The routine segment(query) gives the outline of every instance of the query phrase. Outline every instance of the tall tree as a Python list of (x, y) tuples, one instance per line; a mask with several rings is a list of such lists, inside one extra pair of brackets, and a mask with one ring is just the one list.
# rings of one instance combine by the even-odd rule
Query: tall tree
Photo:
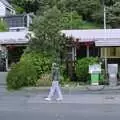
[(37, 13), (42, 15), (43, 13), (49, 9), (54, 7), (55, 5), (64, 15), (64, 12), (68, 12), (69, 13), (74, 11), (78, 13), (78, 15), (82, 17), (84, 21), (94, 22), (99, 24), (103, 24), (104, 17), (103, 14), (104, 11), (103, 7), (103, 3), (107, 6), (108, 10), (107, 16), (108, 20), (108, 24), (113, 27), (119, 27), (119, 14), (118, 16), (119, 10), (119, 0), (51, 0), (53, 1), (47, 0), (10, 0), (15, 7), (16, 9), (19, 13), (27, 12), (32, 12)]
[(113, 6), (108, 7), (107, 12), (107, 23), (113, 28), (119, 28), (120, 26), (120, 2), (116, 2)]
[(100, 27), (98, 26), (97, 25), (83, 20), (82, 16), (81, 16), (75, 11), (71, 11), (73, 12), (66, 12), (62, 13), (62, 18), (61, 18), (63, 22), (62, 21), (63, 27), (63, 29), (91, 29)]
[(118, 0), (100, 0), (100, 2), (102, 5), (111, 6), (114, 4), (116, 4), (114, 3)]
[(62, 16), (61, 12), (55, 7), (54, 8), (47, 10), (49, 11), (44, 12), (44, 16), (37, 16), (34, 21), (33, 26), (33, 31), (35, 34), (35, 38), (32, 39), (30, 43), (30, 49), (37, 51), (39, 51), (43, 53), (46, 53), (50, 55), (54, 58), (59, 58), (60, 54), (60, 52), (62, 52), (64, 44), (65, 46), (65, 41), (64, 36), (63, 38), (60, 34), (60, 30), (61, 30), (63, 26), (62, 25), (61, 15)]
[(39, 8), (39, 0), (11, 0), (11, 2), (16, 9), (18, 13), (26, 12), (27, 13), (32, 12), (36, 13), (36, 12)]
[(33, 23), (32, 29), (35, 34), (33, 35), (35, 36), (30, 42), (30, 49), (33, 50), (41, 52), (47, 53), (55, 58), (59, 58), (61, 52), (65, 53), (64, 52), (64, 49), (63, 49), (68, 41), (67, 40), (65, 37), (61, 36), (60, 31), (64, 29), (77, 29), (86, 27), (91, 28), (95, 28), (95, 26), (83, 21), (81, 17), (76, 13), (78, 12), (66, 12), (62, 13), (61, 11), (56, 8), (58, 7), (54, 7), (50, 9), (48, 9), (41, 17), (41, 14), (37, 16), (36, 17)]
[(62, 0), (58, 2), (58, 7), (61, 11), (64, 10), (70, 12), (71, 11), (75, 11), (80, 15), (82, 15), (83, 19), (86, 20), (90, 20), (93, 18), (91, 17), (94, 12), (99, 10), (100, 8), (100, 1), (98, 0)]

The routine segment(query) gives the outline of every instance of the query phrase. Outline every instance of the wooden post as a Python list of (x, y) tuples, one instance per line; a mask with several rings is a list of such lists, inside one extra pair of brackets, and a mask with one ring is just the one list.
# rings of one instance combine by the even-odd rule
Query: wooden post
[(6, 64), (5, 68), (6, 66), (6, 71), (8, 71), (8, 51), (6, 46), (4, 51), (5, 53), (5, 66)]
[(8, 71), (8, 51), (6, 51), (6, 71)]
[(87, 47), (87, 57), (89, 57), (89, 45), (85, 46)]

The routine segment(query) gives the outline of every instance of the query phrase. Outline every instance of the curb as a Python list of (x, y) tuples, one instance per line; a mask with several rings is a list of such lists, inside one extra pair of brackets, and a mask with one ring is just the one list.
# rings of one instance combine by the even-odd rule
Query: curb
[[(23, 90), (28, 91), (37, 90), (46, 91), (50, 89), (50, 87), (25, 87), (20, 90)], [(85, 86), (81, 86), (77, 87), (79, 86), (69, 87), (70, 86), (66, 87), (62, 87), (62, 90), (83, 90), (81, 91), (86, 90), (87, 90)]]
[[(120, 86), (114, 86), (116, 87), (109, 86), (105, 86), (102, 85), (98, 86), (71, 86), (73, 87), (70, 86), (62, 87), (62, 90), (74, 90), (87, 91), (100, 91), (98, 90), (103, 91), (116, 90), (120, 90)], [(29, 91), (36, 90), (47, 91), (51, 88), (49, 87), (26, 87), (22, 88), (22, 90)]]

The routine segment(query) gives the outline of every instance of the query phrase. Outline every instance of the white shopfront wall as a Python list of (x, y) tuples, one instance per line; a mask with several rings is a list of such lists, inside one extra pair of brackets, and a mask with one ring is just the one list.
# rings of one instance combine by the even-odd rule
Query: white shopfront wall
[[(13, 46), (22, 46), (27, 45), (29, 41), (28, 36), (28, 32), (26, 31), (22, 31), (24, 32), (0, 32), (0, 51), (6, 54), (7, 55), (8, 52), (7, 47), (8, 45)], [(6, 56), (6, 66), (6, 70), (8, 70), (8, 56)]]

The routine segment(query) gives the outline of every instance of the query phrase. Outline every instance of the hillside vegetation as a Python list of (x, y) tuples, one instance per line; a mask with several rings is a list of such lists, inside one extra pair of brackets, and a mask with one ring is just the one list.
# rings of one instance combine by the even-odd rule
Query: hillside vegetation
[[(90, 25), (91, 27), (91, 22), (94, 29), (97, 23), (97, 27), (99, 24), (101, 28), (103, 24), (103, 1), (105, 1), (104, 4), (106, 5), (107, 9), (107, 26), (110, 27), (115, 28), (119, 28), (120, 26), (120, 1), (118, 0), (51, 0), (53, 1), (49, 0), (10, 0), (13, 5), (16, 9), (18, 13), (21, 13), (25, 12), (27, 13), (32, 12), (36, 14), (40, 13), (41, 14), (42, 14), (49, 9), (54, 7), (55, 5), (62, 13), (67, 12), (76, 11), (78, 15), (82, 17), (83, 20), (88, 22), (88, 29)], [(84, 28), (84, 24), (82, 27)], [(87, 28), (86, 25), (85, 28)]]

